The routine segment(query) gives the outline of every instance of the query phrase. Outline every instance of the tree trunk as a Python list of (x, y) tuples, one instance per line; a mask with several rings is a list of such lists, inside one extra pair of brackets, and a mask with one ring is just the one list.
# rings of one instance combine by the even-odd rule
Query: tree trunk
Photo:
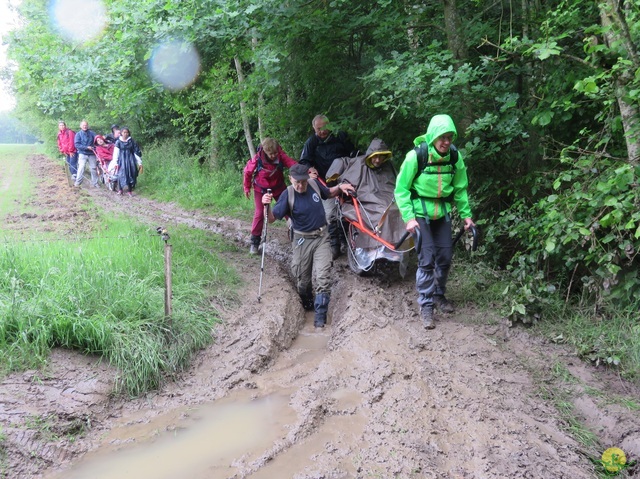
[(444, 22), (447, 38), (448, 48), (452, 53), (454, 57), (454, 60), (458, 66), (465, 62), (468, 58), (468, 52), (464, 38), (462, 23), (457, 7), (456, 0), (443, 0), (444, 12)]
[[(456, 0), (443, 0), (444, 14), (444, 23), (447, 37), (448, 49), (452, 52), (456, 69), (460, 67), (468, 58), (468, 50), (466, 46), (460, 15), (457, 6)], [(473, 121), (474, 115), (471, 103), (460, 105), (459, 112), (459, 117), (457, 121), (458, 130), (461, 137), (464, 137), (464, 133)], [(468, 90), (469, 86), (462, 88)]]
[(209, 165), (211, 169), (217, 169), (220, 167), (219, 160), (220, 162), (218, 148), (219, 141), (217, 133), (217, 121), (215, 116), (213, 112), (211, 112), (210, 117), (210, 152)]
[[(258, 101), (258, 131), (260, 142), (261, 144), (265, 137), (264, 128), (262, 119), (264, 112), (264, 95), (263, 91), (260, 91)], [(254, 57), (256, 54), (256, 50), (258, 43), (258, 39), (254, 36), (252, 39), (252, 49), (254, 53)]]
[[(630, 103), (624, 100), (629, 97), (629, 85), (633, 82), (635, 70), (640, 69), (640, 54), (630, 34), (624, 11), (620, 9), (617, 0), (608, 0), (600, 6), (601, 21), (605, 31), (605, 40), (610, 49), (615, 44), (622, 44), (628, 58), (634, 66), (621, 69), (614, 74), (614, 91), (621, 116), (622, 124), (627, 148), (628, 160), (631, 164), (636, 165), (640, 162), (640, 110), (637, 104)], [(615, 52), (624, 57), (623, 52)]]
[[(255, 156), (256, 152), (253, 141), (252, 134), (250, 128), (250, 123), (247, 114), (246, 102), (241, 99), (240, 104), (241, 115), (243, 127), (248, 148), (250, 153), (250, 157)], [(241, 91), (243, 90), (245, 85), (245, 81), (241, 63), (237, 56), (234, 57), (234, 61), (238, 77), (238, 83)]]

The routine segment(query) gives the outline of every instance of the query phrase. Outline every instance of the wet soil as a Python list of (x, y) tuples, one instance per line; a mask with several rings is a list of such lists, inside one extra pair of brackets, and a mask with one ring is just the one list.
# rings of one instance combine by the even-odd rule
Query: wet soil
[[(631, 460), (640, 456), (640, 414), (633, 407), (640, 399), (639, 388), (620, 379), (613, 370), (597, 369), (580, 361), (571, 349), (541, 339), (520, 328), (511, 328), (495, 311), (482, 310), (451, 293), (459, 308), (454, 314), (441, 318), (434, 331), (425, 331), (419, 322), (412, 273), (403, 279), (391, 270), (366, 278), (351, 274), (343, 257), (334, 264), (335, 278), (328, 327), (314, 330), (312, 313), (304, 313), (290, 280), (287, 266), (291, 250), (283, 226), (271, 228), (260, 303), (257, 288), (260, 259), (248, 255), (248, 225), (243, 221), (184, 210), (173, 204), (146, 200), (143, 177), (140, 197), (118, 197), (102, 189), (73, 189), (45, 156), (29, 158), (33, 173), (44, 179), (38, 189), (36, 213), (4, 219), (5, 226), (21, 231), (50, 228), (65, 233), (94, 218), (83, 206), (88, 196), (106, 208), (154, 226), (186, 225), (224, 236), (240, 248), (224, 253), (246, 282), (238, 304), (215, 304), (223, 322), (215, 333), (215, 342), (200, 353), (190, 370), (161, 389), (134, 400), (110, 395), (116, 372), (97, 358), (55, 349), (43, 370), (16, 373), (2, 379), (0, 391), (0, 423), (4, 436), (0, 477), (15, 478), (277, 478), (456, 478), (597, 478), (595, 460), (607, 446), (620, 446)], [(619, 477), (640, 477), (637, 465), (625, 470)], [(595, 434), (596, 443), (584, 442), (584, 430)]]

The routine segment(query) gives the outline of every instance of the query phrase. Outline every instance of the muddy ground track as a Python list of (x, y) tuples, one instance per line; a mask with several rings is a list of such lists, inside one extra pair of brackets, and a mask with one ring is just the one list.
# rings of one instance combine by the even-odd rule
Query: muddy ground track
[[(198, 355), (191, 370), (168, 382), (161, 390), (133, 400), (110, 396), (116, 372), (97, 359), (61, 350), (54, 351), (46, 368), (5, 377), (0, 392), (0, 423), (6, 436), (4, 452), (5, 478), (62, 477), (70, 464), (89, 451), (118, 449), (156, 437), (159, 425), (168, 431), (180, 427), (192, 407), (222, 399), (256, 399), (285, 394), (291, 416), (271, 443), (246, 451), (220, 467), (189, 476), (193, 478), (512, 478), (595, 478), (591, 457), (599, 451), (585, 449), (569, 431), (569, 426), (543, 391), (554, 386), (553, 370), (567, 371), (575, 381), (559, 386), (570, 397), (577, 418), (600, 438), (601, 447), (620, 446), (633, 458), (640, 456), (640, 415), (610, 398), (640, 396), (638, 388), (619, 379), (618, 375), (583, 364), (567, 347), (549, 343), (520, 328), (509, 328), (495, 312), (477, 309), (451, 290), (451, 298), (459, 304), (458, 312), (438, 322), (435, 331), (424, 331), (418, 318), (412, 271), (405, 279), (393, 274), (361, 278), (351, 274), (343, 257), (337, 260), (328, 327), (318, 332), (312, 328), (312, 314), (303, 312), (288, 275), (289, 248), (283, 226), (271, 228), (261, 302), (256, 301), (260, 259), (246, 255), (249, 225), (240, 220), (213, 217), (140, 197), (118, 197), (102, 189), (70, 189), (60, 171), (41, 155), (29, 159), (34, 174), (44, 179), (35, 202), (41, 213), (8, 217), (5, 223), (12, 229), (28, 231), (35, 229), (70, 232), (94, 218), (75, 201), (86, 194), (104, 210), (128, 214), (151, 227), (185, 225), (223, 235), (240, 247), (224, 255), (236, 265), (246, 285), (235, 304), (215, 304), (224, 322), (215, 332), (215, 343)], [(625, 477), (640, 477), (637, 466), (624, 472)], [(587, 393), (595, 389), (606, 393), (602, 396)], [(49, 427), (36, 427), (39, 419)]]

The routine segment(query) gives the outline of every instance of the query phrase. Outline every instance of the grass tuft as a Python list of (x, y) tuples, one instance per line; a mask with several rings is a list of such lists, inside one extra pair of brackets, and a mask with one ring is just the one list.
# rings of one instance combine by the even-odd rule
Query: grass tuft
[(164, 316), (164, 266), (163, 243), (154, 231), (111, 218), (100, 237), (4, 244), (0, 246), (0, 373), (42, 366), (52, 347), (62, 347), (88, 354), (102, 355), (121, 372), (115, 390), (135, 396), (158, 387), (166, 376), (177, 373), (187, 366), (194, 353), (212, 341), (211, 333), (218, 319), (216, 312), (209, 305), (216, 295), (231, 296), (239, 281), (234, 271), (212, 252), (226, 247), (217, 240), (184, 228), (172, 232), (173, 254), (173, 315), (169, 322)]

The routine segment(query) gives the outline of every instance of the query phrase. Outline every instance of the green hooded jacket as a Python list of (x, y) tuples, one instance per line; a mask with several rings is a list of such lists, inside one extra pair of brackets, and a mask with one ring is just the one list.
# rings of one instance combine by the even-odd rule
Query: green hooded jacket
[[(443, 217), (450, 212), (452, 200), (456, 207), (461, 218), (472, 218), (467, 192), (468, 182), (466, 168), (461, 153), (458, 151), (458, 160), (455, 165), (455, 173), (451, 175), (452, 166), (448, 164), (450, 160), (449, 153), (445, 156), (441, 156), (437, 151), (434, 145), (435, 140), (440, 136), (446, 133), (453, 133), (453, 142), (457, 137), (457, 131), (450, 115), (440, 114), (433, 117), (429, 124), (426, 134), (418, 137), (413, 142), (418, 147), (422, 142), (427, 142), (429, 163), (436, 163), (426, 168), (431, 174), (421, 174), (416, 177), (418, 169), (418, 161), (416, 151), (412, 150), (408, 152), (401, 166), (396, 182), (394, 195), (403, 219), (406, 223), (418, 217), (436, 220)], [(412, 199), (412, 187), (415, 192)]]

